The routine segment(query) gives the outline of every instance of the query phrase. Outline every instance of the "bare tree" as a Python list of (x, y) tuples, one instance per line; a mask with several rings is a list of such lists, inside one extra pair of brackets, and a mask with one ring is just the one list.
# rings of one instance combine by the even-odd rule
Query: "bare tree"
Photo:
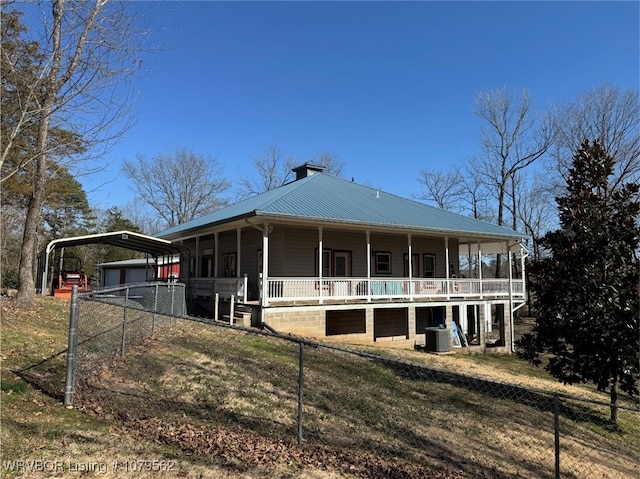
[(267, 148), (263, 154), (253, 158), (253, 163), (256, 169), (257, 174), (257, 178), (251, 175), (241, 174), (239, 181), (239, 197), (245, 198), (269, 191), (292, 181), (294, 177), (292, 169), (296, 166), (294, 157), (286, 157), (278, 145), (272, 143)]
[[(553, 142), (554, 134), (552, 122), (547, 117), (539, 119), (533, 109), (529, 92), (523, 89), (518, 100), (515, 93), (507, 89), (499, 89), (481, 93), (476, 97), (475, 112), (485, 123), (481, 133), (481, 144), (483, 152), (479, 170), (487, 185), (495, 196), (497, 211), (497, 225), (506, 226), (505, 214), (510, 191), (516, 190), (513, 184), (516, 175), (546, 154)], [(512, 214), (510, 227), (517, 230), (517, 217)], [(518, 209), (516, 202), (517, 198), (513, 195), (511, 209), (515, 213)], [(500, 273), (500, 258), (496, 259), (496, 278)]]
[(448, 170), (441, 170), (423, 169), (418, 180), (423, 187), (423, 192), (415, 197), (433, 203), (442, 209), (468, 215), (476, 219), (495, 221), (495, 212), (491, 205), (491, 196), (481, 172), (477, 157), (472, 157), (465, 162), (462, 167), (455, 167)]
[(443, 209), (451, 211), (460, 211), (461, 207), (460, 203), (463, 187), (464, 189), (462, 175), (458, 169), (443, 170), (423, 169), (420, 173), (419, 181), (423, 188), (423, 192), (417, 198), (430, 202)]
[[(263, 154), (252, 159), (257, 175), (240, 174), (238, 197), (245, 198), (269, 191), (288, 183), (294, 179), (293, 168), (298, 166), (295, 156), (286, 156), (277, 144), (273, 143), (268, 146)], [(324, 167), (324, 173), (334, 176), (343, 176), (344, 163), (333, 154), (328, 152), (324, 152), (308, 160), (316, 165)]]
[(609, 181), (612, 189), (617, 189), (626, 182), (636, 182), (640, 177), (640, 102), (637, 90), (631, 89), (621, 90), (611, 85), (606, 84), (597, 88), (586, 91), (573, 100), (565, 103), (555, 114), (555, 123), (558, 134), (553, 152), (554, 162), (553, 168), (558, 170), (559, 175), (554, 177), (556, 190), (558, 186), (564, 184), (574, 154), (580, 147), (584, 139), (599, 140), (607, 155), (616, 159), (615, 170)]
[(129, 202), (123, 206), (122, 211), (124, 216), (128, 218), (141, 229), (144, 234), (151, 235), (158, 233), (165, 228), (164, 220), (162, 220), (146, 202), (141, 197), (135, 197)]
[(471, 157), (460, 172), (462, 179), (460, 194), (461, 193), (460, 201), (462, 205), (462, 211), (468, 213), (471, 217), (485, 221), (491, 222), (495, 222), (496, 214), (495, 208), (492, 205), (492, 196), (484, 180), (483, 174), (477, 157)]
[(552, 206), (554, 203), (554, 199), (548, 188), (545, 187), (545, 182), (542, 173), (539, 173), (528, 181), (523, 177), (521, 182), (517, 182), (517, 190), (516, 194), (518, 198), (516, 213), (526, 233), (531, 237), (533, 242), (532, 246), (533, 260), (537, 261), (541, 258), (540, 241), (548, 231), (557, 226), (556, 210)]
[(209, 158), (180, 147), (172, 154), (160, 155), (150, 160), (140, 155), (133, 161), (126, 160), (123, 164), (123, 171), (133, 181), (138, 197), (152, 208), (164, 221), (166, 227), (172, 227), (213, 211), (226, 205), (226, 200), (221, 196), (230, 186), (228, 181), (220, 174), (221, 168), (215, 158)]
[[(121, 122), (123, 111), (128, 104), (127, 99), (117, 95), (119, 82), (136, 70), (139, 64), (133, 60), (134, 17), (128, 13), (129, 2), (125, 2), (59, 0), (40, 4), (43, 23), (33, 34), (35, 39), (27, 43), (34, 49), (27, 64), (21, 55), (5, 56), (3, 51), (2, 65), (15, 78), (22, 71), (35, 81), (20, 84), (20, 89), (12, 100), (19, 105), (13, 109), (11, 128), (3, 128), (2, 163), (9, 157), (17, 158), (16, 148), (23, 153), (21, 160), (13, 162), (17, 171), (27, 164), (33, 164), (33, 190), (28, 203), (21, 251), (18, 300), (28, 304), (34, 300), (34, 257), (38, 246), (37, 231), (40, 224), (48, 171), (52, 162), (70, 151), (89, 151), (100, 144), (104, 145), (118, 137), (126, 126)], [(66, 143), (60, 137), (53, 141), (52, 131), (73, 132)], [(2, 177), (9, 177), (11, 172), (5, 170)], [(25, 137), (34, 138), (25, 142)], [(20, 33), (26, 35), (26, 29)]]
[(532, 107), (530, 95), (527, 90), (522, 90), (519, 101), (515, 94), (507, 89), (499, 89), (480, 93), (476, 99), (476, 113), (485, 123), (481, 133), (482, 158), (479, 165), (481, 174), (494, 192), (497, 203), (497, 225), (505, 226), (505, 206), (511, 182), (515, 174), (531, 165), (545, 154), (551, 146), (554, 136), (552, 125), (549, 119), (539, 121)]
[(344, 162), (339, 159), (335, 154), (328, 152), (323, 152), (309, 159), (310, 162), (316, 165), (324, 167), (324, 173), (333, 176), (342, 177), (344, 169)]

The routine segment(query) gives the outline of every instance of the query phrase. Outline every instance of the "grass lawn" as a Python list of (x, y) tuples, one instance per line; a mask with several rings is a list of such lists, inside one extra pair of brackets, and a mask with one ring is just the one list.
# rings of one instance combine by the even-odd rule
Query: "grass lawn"
[[(543, 391), (567, 393), (593, 400), (606, 401), (608, 397), (587, 387), (565, 387), (513, 356), (488, 356), (461, 354), (436, 355), (415, 351), (358, 347), (362, 350), (404, 362), (376, 361), (323, 348), (304, 348), (303, 444), (297, 445), (298, 364), (299, 352), (297, 343), (182, 320), (161, 329), (155, 337), (134, 348), (125, 358), (109, 358), (81, 374), (76, 387), (77, 409), (64, 409), (63, 400), (69, 300), (39, 297), (34, 309), (20, 309), (9, 299), (2, 298), (2, 405), (2, 477), (76, 477), (92, 469), (107, 477), (156, 477), (161, 470), (173, 477), (283, 478), (404, 477), (448, 478), (485, 477), (549, 477), (553, 470), (553, 416), (547, 404), (531, 405), (516, 389), (497, 386), (494, 391), (481, 391), (469, 384), (448, 382), (437, 375), (429, 378), (411, 364), (425, 365), (439, 371), (466, 374)], [(605, 421), (609, 409), (589, 403), (568, 402), (562, 411), (572, 418), (561, 418), (562, 462), (568, 477), (638, 477), (637, 460), (640, 449), (639, 414), (620, 411), (620, 429), (612, 430)], [(43, 461), (38, 467), (54, 471), (35, 471), (17, 467), (17, 460)]]

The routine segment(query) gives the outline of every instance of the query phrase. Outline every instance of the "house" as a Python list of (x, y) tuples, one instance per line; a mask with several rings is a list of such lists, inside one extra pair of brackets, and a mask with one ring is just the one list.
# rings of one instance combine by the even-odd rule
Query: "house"
[[(336, 177), (325, 175), (321, 167), (308, 163), (295, 169), (296, 181), (167, 230), (156, 235), (190, 250), (189, 263), (181, 266), (181, 280), (187, 282), (187, 299), (191, 313), (213, 315), (215, 298), (233, 302), (252, 312), (254, 325), (303, 336), (361, 343), (395, 342), (397, 346), (414, 347), (429, 343), (430, 327), (445, 326), (451, 331), (456, 326), (462, 335), (451, 337), (449, 346), (463, 345), (472, 350), (510, 352), (513, 345), (513, 313), (525, 303), (525, 288), (523, 235), (508, 229), (443, 210)], [(501, 277), (495, 277), (496, 263), (503, 263)]]

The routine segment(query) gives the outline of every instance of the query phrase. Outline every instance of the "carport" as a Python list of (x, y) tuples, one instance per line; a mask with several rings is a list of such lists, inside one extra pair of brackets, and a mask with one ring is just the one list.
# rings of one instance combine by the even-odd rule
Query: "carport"
[(43, 295), (48, 294), (49, 274), (50, 256), (56, 249), (91, 244), (106, 244), (144, 253), (153, 258), (158, 262), (158, 258), (168, 258), (180, 255), (181, 263), (184, 263), (184, 256), (188, 257), (185, 264), (189, 264), (188, 256), (190, 252), (185, 247), (175, 244), (170, 241), (130, 231), (113, 232), (81, 236), (52, 240), (38, 256), (37, 267), (37, 284), (40, 285), (39, 292)]

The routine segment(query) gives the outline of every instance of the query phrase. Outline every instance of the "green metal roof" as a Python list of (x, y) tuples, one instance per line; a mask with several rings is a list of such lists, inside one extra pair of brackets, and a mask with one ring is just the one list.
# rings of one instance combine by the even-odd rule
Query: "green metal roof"
[(477, 235), (508, 239), (521, 239), (523, 235), (515, 231), (444, 210), (336, 177), (316, 173), (278, 188), (242, 201), (209, 214), (166, 230), (156, 235), (162, 238), (185, 236), (201, 228), (252, 216), (283, 217), (305, 220), (313, 220), (324, 223), (339, 223), (374, 227), (407, 229), (466, 235)]

